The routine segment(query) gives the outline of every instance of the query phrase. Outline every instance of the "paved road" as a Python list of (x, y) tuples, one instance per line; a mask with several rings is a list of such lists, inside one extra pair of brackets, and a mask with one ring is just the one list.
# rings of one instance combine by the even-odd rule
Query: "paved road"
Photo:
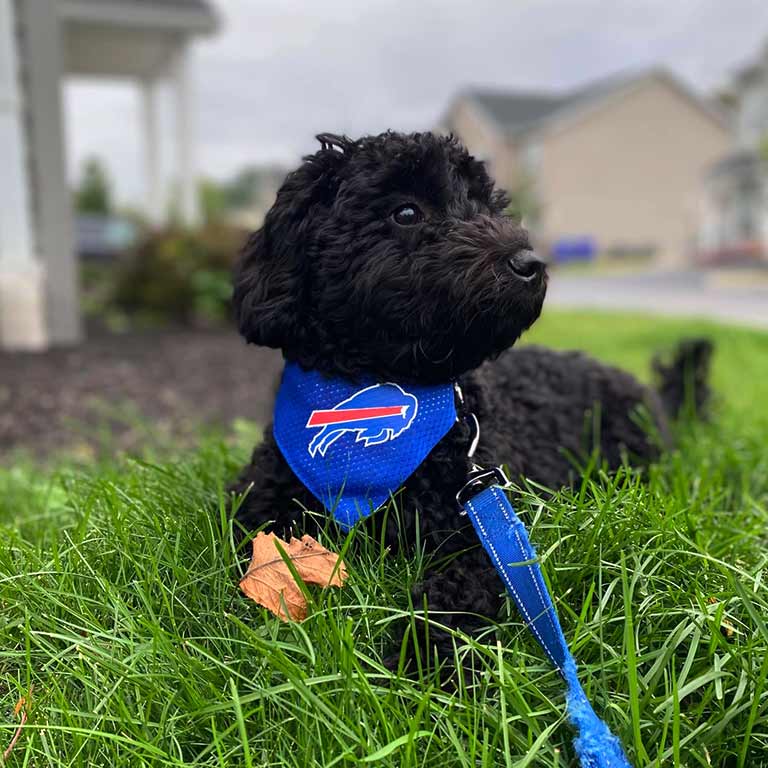
[(768, 279), (755, 280), (743, 279), (734, 284), (726, 278), (700, 272), (685, 272), (614, 275), (579, 275), (555, 272), (551, 277), (547, 300), (549, 306), (574, 307), (589, 307), (613, 310), (637, 310), (657, 314), (699, 316), (730, 323), (768, 328)]

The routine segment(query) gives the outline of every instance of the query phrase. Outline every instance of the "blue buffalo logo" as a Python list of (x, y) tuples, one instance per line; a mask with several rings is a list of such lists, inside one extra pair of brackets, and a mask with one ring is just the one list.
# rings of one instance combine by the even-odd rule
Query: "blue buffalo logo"
[(346, 433), (354, 433), (356, 442), (363, 442), (366, 447), (394, 440), (410, 427), (417, 414), (418, 402), (416, 397), (392, 383), (384, 383), (370, 386), (357, 392), (328, 410), (313, 410), (306, 425), (307, 428), (321, 428), (308, 445), (309, 454), (314, 458), (318, 453), (324, 457), (329, 447)]

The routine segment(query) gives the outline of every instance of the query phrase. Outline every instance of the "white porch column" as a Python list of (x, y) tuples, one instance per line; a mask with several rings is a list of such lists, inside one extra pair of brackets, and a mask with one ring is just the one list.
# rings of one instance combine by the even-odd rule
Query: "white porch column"
[(193, 226), (199, 222), (199, 212), (194, 151), (194, 134), (192, 98), (191, 54), (189, 45), (185, 40), (180, 46), (174, 56), (171, 69), (175, 102), (176, 135), (179, 206), (182, 219), (185, 224)]
[(143, 112), (145, 165), (146, 203), (145, 214), (152, 225), (159, 225), (164, 221), (167, 206), (164, 198), (160, 162), (160, 137), (158, 107), (158, 86), (156, 80), (149, 78), (141, 82)]
[(72, 343), (79, 340), (81, 331), (80, 325), (78, 265), (74, 245), (73, 207), (65, 169), (65, 150), (61, 86), (63, 70), (62, 32), (57, 3), (28, 0), (17, 5), (23, 29), (23, 56), (25, 76), (30, 152), (30, 172), (38, 252), (45, 269), (46, 281), (48, 336), (52, 343)]
[(29, 349), (40, 349), (45, 347), (47, 340), (46, 332), (43, 272), (35, 257), (32, 230), (29, 195), (29, 181), (26, 168), (27, 148), (23, 130), (23, 108), (19, 91), (15, 17), (12, 0), (0, 0), (0, 169), (0, 291), (0, 348)]

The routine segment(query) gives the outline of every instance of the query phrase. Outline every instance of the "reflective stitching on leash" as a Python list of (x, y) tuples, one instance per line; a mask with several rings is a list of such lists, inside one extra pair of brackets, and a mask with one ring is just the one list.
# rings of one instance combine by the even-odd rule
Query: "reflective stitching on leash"
[[(540, 599), (541, 603), (545, 610), (543, 612), (547, 616), (554, 635), (559, 638), (559, 633), (555, 624), (552, 614), (554, 607), (551, 601), (548, 607), (538, 580), (530, 562), (527, 566), (530, 575)], [(492, 486), (491, 491), (496, 499), (503, 514), (510, 524), (522, 552), (526, 550), (518, 529), (508, 516), (506, 508), (506, 499), (499, 498), (500, 491), (497, 486)], [(561, 666), (555, 664), (559, 671)]]
[[(544, 609), (540, 615), (546, 615), (554, 634), (559, 637), (559, 633), (553, 619), (552, 613), (554, 610), (554, 606), (551, 602), (548, 607), (537, 578), (530, 562), (527, 566), (530, 576), (534, 583), (542, 605)], [(496, 499), (504, 517), (511, 525), (521, 551), (525, 552), (526, 549), (518, 530), (513, 521), (508, 514), (506, 507), (506, 499), (500, 498), (501, 491), (497, 486), (493, 486), (490, 490)], [(559, 670), (560, 666), (555, 662), (555, 667)]]
[(473, 505), (473, 500), (465, 502), (472, 513), (473, 519), (477, 524), (483, 536), (483, 538), (495, 561), (498, 569), (503, 576), (505, 582), (515, 598), (519, 609), (523, 614), (527, 626), (536, 636), (541, 646), (550, 659), (554, 666), (559, 669), (559, 665), (553, 655), (548, 648), (528, 611), (524, 601), (522, 600), (508, 574), (505, 566), (498, 554), (476, 510)]

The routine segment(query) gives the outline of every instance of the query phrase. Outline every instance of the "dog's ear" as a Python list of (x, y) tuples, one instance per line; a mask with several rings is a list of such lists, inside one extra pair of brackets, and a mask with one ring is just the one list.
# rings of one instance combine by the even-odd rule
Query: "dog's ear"
[(317, 152), (305, 158), (303, 164), (295, 171), (289, 174), (277, 194), (276, 201), (267, 214), (262, 228), (250, 236), (235, 269), (233, 300), (236, 319), (240, 332), (249, 343), (278, 348), (294, 346), (300, 338), (302, 313), (306, 294), (305, 277), (307, 262), (307, 236), (312, 230), (312, 218), (320, 215), (333, 202), (339, 183), (338, 172), (346, 160), (346, 151), (333, 148), (345, 145), (348, 149), (353, 143), (343, 137), (321, 134), (318, 139), (323, 147)]

